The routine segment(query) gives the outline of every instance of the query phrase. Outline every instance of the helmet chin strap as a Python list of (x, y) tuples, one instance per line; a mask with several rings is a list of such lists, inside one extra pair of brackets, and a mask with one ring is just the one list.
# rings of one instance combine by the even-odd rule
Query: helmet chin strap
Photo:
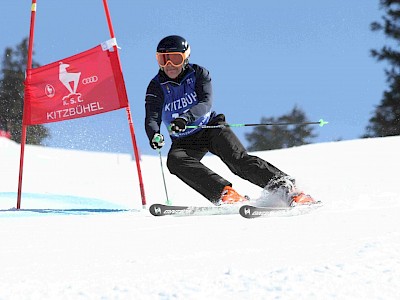
[(189, 58), (186, 58), (183, 65), (183, 69), (184, 71), (189, 63)]

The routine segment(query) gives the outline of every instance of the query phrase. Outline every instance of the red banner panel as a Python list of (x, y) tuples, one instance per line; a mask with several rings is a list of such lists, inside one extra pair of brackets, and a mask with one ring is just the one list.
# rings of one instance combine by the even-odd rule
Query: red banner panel
[(89, 50), (47, 65), (27, 70), (27, 78), (25, 82), (24, 125), (34, 125), (55, 122), (89, 116), (127, 107), (128, 103), (126, 91), (118, 57), (117, 50), (103, 50), (101, 45)]

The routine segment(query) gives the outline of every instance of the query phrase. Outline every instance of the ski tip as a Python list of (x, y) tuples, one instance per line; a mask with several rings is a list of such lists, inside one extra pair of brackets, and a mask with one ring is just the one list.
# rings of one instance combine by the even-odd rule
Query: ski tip
[(250, 218), (254, 218), (253, 213), (253, 212), (255, 208), (254, 206), (245, 204), (246, 205), (242, 205), (239, 209), (239, 213), (242, 217), (250, 219)]
[(162, 216), (163, 214), (163, 210), (165, 209), (165, 205), (161, 204), (152, 204), (149, 208), (149, 212), (154, 216)]

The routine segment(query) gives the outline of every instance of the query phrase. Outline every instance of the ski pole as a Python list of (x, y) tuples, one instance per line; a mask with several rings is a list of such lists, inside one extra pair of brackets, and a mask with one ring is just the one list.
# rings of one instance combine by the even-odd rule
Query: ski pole
[(163, 164), (162, 160), (161, 151), (162, 150), (158, 149), (160, 161), (161, 169), (163, 180), (164, 187), (165, 191), (166, 199), (166, 203), (167, 205), (171, 205), (171, 201), (169, 199), (167, 189), (165, 178)]
[(188, 128), (196, 128), (211, 129), (216, 128), (235, 127), (256, 126), (277, 126), (298, 125), (318, 125), (322, 127), (330, 122), (325, 121), (322, 119), (318, 120), (320, 121), (312, 122), (298, 122), (300, 123), (292, 122), (288, 122), (268, 123), (257, 123), (237, 124), (231, 124), (211, 125), (193, 125), (185, 126)]
[[(166, 182), (164, 173), (164, 169), (162, 160), (161, 149), (157, 149), (159, 154), (160, 163), (162, 175), (164, 187), (166, 198), (166, 203), (167, 205), (171, 205), (171, 201), (169, 199), (168, 195)], [(161, 138), (158, 135), (156, 138), (155, 136), (155, 141), (158, 142), (159, 142)]]

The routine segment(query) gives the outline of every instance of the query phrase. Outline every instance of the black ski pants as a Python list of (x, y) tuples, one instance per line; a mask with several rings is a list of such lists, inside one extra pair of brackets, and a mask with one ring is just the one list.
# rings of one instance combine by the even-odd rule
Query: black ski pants
[[(174, 140), (168, 154), (167, 165), (169, 171), (212, 202), (215, 203), (219, 200), (222, 191), (224, 187), (232, 184), (209, 168), (201, 163), (201, 159), (209, 152), (219, 157), (228, 167), (233, 173), (254, 184), (264, 188), (274, 176), (285, 176), (286, 174), (268, 162), (256, 156), (249, 155), (244, 147), (237, 137), (229, 127), (222, 128), (204, 129), (191, 136)], [(225, 121), (223, 116), (221, 121)], [(220, 124), (224, 122), (217, 122)]]

